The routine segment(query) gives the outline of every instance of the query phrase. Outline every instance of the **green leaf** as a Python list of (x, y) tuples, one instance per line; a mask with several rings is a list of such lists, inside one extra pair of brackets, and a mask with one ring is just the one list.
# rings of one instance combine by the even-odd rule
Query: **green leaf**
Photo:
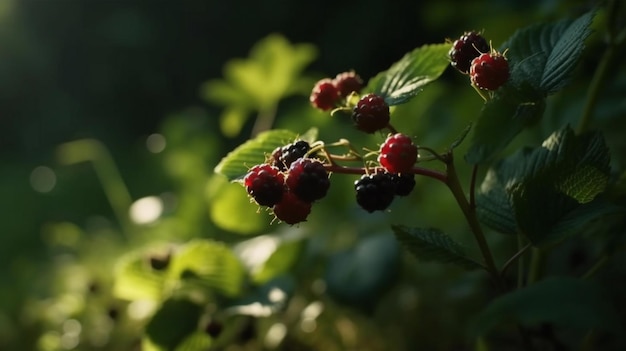
[(481, 336), (506, 323), (517, 323), (529, 327), (537, 326), (543, 323), (550, 323), (560, 327), (572, 328), (584, 331), (594, 328), (606, 331), (618, 331), (619, 320), (612, 305), (602, 289), (590, 282), (568, 277), (551, 277), (522, 289), (517, 290), (497, 298), (477, 315), (470, 325), (469, 334), (473, 337)]
[(223, 158), (215, 168), (216, 173), (224, 175), (231, 181), (242, 178), (247, 173), (249, 169), (255, 165), (265, 162), (266, 157), (276, 148), (293, 142), (299, 136), (295, 133), (287, 130), (271, 130), (259, 134), (253, 139), (249, 140), (232, 151), (228, 155)]
[(433, 261), (441, 263), (450, 263), (455, 264), (466, 269), (476, 269), (483, 266), (465, 255), (463, 248), (456, 242), (440, 230), (432, 228), (410, 228), (393, 224), (392, 228), (398, 240), (413, 254), (420, 260), (427, 261)]
[(172, 258), (168, 271), (168, 275), (174, 279), (188, 279), (203, 285), (212, 290), (220, 293), (225, 296), (232, 297), (237, 296), (241, 293), (246, 277), (246, 273), (242, 264), (229, 247), (221, 243), (213, 241), (197, 239), (189, 242), (182, 247)]
[(131, 301), (139, 300), (160, 301), (162, 297), (165, 277), (163, 272), (152, 269), (149, 264), (145, 252), (138, 253), (134, 252), (124, 257), (119, 260), (114, 273), (115, 277), (113, 287), (113, 295), (118, 298)]
[(213, 339), (206, 333), (202, 331), (197, 331), (186, 337), (176, 348), (175, 351), (205, 351), (209, 349), (213, 343)]
[(445, 70), (449, 66), (448, 52), (450, 48), (450, 44), (444, 43), (440, 44), (425, 45), (414, 50), (407, 54), (394, 64), (386, 71), (380, 73), (371, 80), (365, 90), (370, 91), (384, 97), (385, 101), (391, 106), (408, 102), (411, 98), (418, 94), (423, 86), (437, 79)]
[(487, 173), (478, 193), (476, 195), (476, 212), (480, 221), (491, 228), (503, 234), (517, 234), (517, 225), (514, 213), (510, 203), (508, 194), (505, 190), (505, 186), (499, 178), (497, 173), (491, 168)]
[(519, 86), (528, 84), (545, 95), (554, 93), (561, 89), (567, 82), (569, 76), (578, 62), (584, 48), (584, 42), (591, 33), (590, 25), (596, 12), (589, 12), (574, 20), (564, 20), (554, 23), (533, 25), (517, 31), (501, 46), (501, 51), (508, 50), (506, 54), (511, 66), (511, 80), (515, 86)]
[(250, 110), (240, 106), (232, 106), (224, 109), (220, 117), (220, 128), (223, 134), (228, 137), (234, 137), (238, 135), (243, 127), (250, 113)]
[(227, 314), (238, 315), (244, 315), (258, 317), (267, 317), (285, 308), (289, 299), (294, 293), (296, 286), (296, 280), (291, 276), (287, 275), (283, 275), (274, 278), (260, 286), (256, 286), (248, 290), (246, 295), (234, 301), (225, 307)]
[(166, 351), (175, 350), (178, 345), (183, 342), (197, 330), (198, 321), (203, 310), (201, 306), (197, 305), (186, 299), (170, 299), (165, 301), (146, 326), (145, 333), (142, 343), (142, 349), (152, 351)]
[(258, 284), (263, 284), (272, 279), (288, 272), (297, 261), (303, 248), (303, 241), (301, 237), (295, 237), (289, 234), (285, 235), (263, 235), (241, 242), (234, 247), (234, 251), (247, 267), (254, 282)]

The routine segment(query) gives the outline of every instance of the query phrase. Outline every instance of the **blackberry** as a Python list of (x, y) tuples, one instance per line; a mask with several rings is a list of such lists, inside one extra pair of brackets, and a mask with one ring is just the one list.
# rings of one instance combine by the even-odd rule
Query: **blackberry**
[(390, 115), (389, 106), (382, 97), (372, 93), (362, 96), (353, 110), (352, 118), (358, 130), (360, 130), (371, 134), (388, 126), (390, 119)]
[(397, 133), (387, 137), (387, 138), (380, 148), (380, 153), (378, 157), (379, 162), (389, 173), (402, 173), (409, 172), (417, 160), (417, 146), (413, 144), (411, 138), (401, 133)]
[(401, 174), (392, 174), (392, 180), (395, 186), (395, 195), (402, 196), (406, 196), (410, 194), (414, 188), (416, 183), (415, 180), (415, 175), (412, 173), (403, 173)]
[(493, 91), (500, 87), (508, 80), (510, 73), (507, 59), (501, 54), (497, 52), (491, 52), (482, 54), (473, 60), (470, 69), (470, 77), (472, 84), (481, 89)]
[(341, 97), (347, 97), (353, 92), (359, 93), (362, 88), (364, 83), (360, 76), (353, 71), (339, 73), (332, 81), (335, 86), (338, 90)]
[(248, 193), (259, 205), (271, 207), (277, 203), (282, 199), (284, 191), (284, 176), (277, 167), (272, 166), (268, 164), (260, 164), (251, 168), (244, 178), (244, 185)]
[(389, 207), (393, 200), (395, 195), (396, 188), (391, 174), (387, 172), (378, 172), (373, 174), (364, 174), (359, 180), (355, 181), (356, 201), (363, 209), (371, 213), (377, 210), (382, 211)]
[(270, 159), (270, 163), (278, 168), (282, 171), (286, 171), (294, 161), (305, 156), (309, 152), (311, 148), (309, 143), (303, 140), (299, 140), (295, 142), (281, 147), (279, 147), (274, 150)]
[(288, 189), (296, 195), (301, 201), (310, 202), (323, 198), (326, 194), (330, 186), (330, 182), (327, 171), (324, 167), (323, 163), (318, 160), (309, 158), (300, 158), (292, 163), (288, 171), (286, 182)]
[(334, 108), (337, 103), (341, 97), (339, 91), (330, 78), (326, 78), (317, 82), (314, 87), (310, 95), (310, 102), (314, 107), (324, 111)]
[(454, 41), (451, 48), (448, 53), (452, 66), (461, 72), (467, 74), (470, 68), (472, 60), (482, 54), (490, 51), (490, 46), (482, 35), (476, 32), (472, 31), (470, 32), (466, 32), (458, 39)]
[(312, 208), (312, 203), (300, 200), (294, 193), (287, 191), (280, 202), (273, 206), (273, 211), (275, 216), (282, 221), (288, 224), (292, 225), (306, 220)]

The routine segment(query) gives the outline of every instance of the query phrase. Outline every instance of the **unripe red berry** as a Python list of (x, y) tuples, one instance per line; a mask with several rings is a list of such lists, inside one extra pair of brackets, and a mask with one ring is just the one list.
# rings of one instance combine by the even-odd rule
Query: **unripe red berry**
[(280, 202), (273, 206), (273, 213), (277, 218), (286, 223), (292, 225), (306, 220), (311, 211), (312, 205), (311, 203), (300, 200), (296, 195), (289, 191), (284, 194), (283, 198)]
[(332, 80), (328, 78), (324, 78), (316, 83), (311, 93), (310, 98), (310, 102), (314, 107), (324, 111), (330, 110), (334, 108), (339, 100), (341, 99), (340, 92), (335, 85)]
[(390, 119), (390, 113), (389, 106), (382, 97), (372, 93), (362, 96), (353, 110), (352, 118), (355, 123), (356, 127), (360, 130), (370, 134), (380, 130), (388, 126)]
[(280, 172), (278, 168), (267, 164), (260, 164), (251, 168), (244, 178), (244, 185), (248, 193), (259, 205), (271, 207), (277, 203), (282, 199), (285, 187), (284, 182), (284, 175)]
[(473, 60), (470, 69), (470, 77), (472, 84), (481, 89), (493, 91), (497, 89), (505, 83), (506, 83), (510, 75), (508, 61), (502, 54), (495, 52), (482, 54)]
[(337, 74), (333, 81), (333, 83), (339, 91), (340, 95), (343, 97), (347, 97), (353, 92), (359, 93), (362, 88), (364, 83), (360, 76), (353, 71)]
[(417, 159), (417, 155), (418, 151), (417, 146), (413, 144), (411, 138), (401, 133), (398, 133), (388, 136), (384, 143), (380, 146), (380, 153), (378, 157), (379, 162), (389, 173), (401, 173), (410, 172)]

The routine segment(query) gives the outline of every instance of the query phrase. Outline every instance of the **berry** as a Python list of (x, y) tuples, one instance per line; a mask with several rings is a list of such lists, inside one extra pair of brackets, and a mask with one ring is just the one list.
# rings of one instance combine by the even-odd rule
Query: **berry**
[(400, 133), (396, 133), (387, 137), (384, 143), (381, 145), (378, 160), (383, 167), (390, 173), (402, 173), (409, 172), (417, 159), (417, 147), (408, 136)]
[(359, 92), (363, 87), (364, 83), (360, 76), (353, 71), (339, 73), (332, 81), (335, 86), (339, 91), (341, 97), (345, 97), (349, 96), (353, 92)]
[(294, 143), (279, 147), (274, 150), (270, 159), (270, 164), (277, 167), (282, 171), (286, 171), (294, 161), (305, 156), (311, 148), (308, 142), (301, 140), (299, 140)]
[(356, 199), (358, 204), (365, 210), (371, 213), (377, 210), (385, 210), (393, 201), (395, 193), (395, 186), (390, 173), (386, 172), (378, 172), (373, 174), (364, 174), (359, 180), (355, 181)]
[(386, 127), (389, 123), (390, 119), (390, 114), (389, 107), (382, 97), (372, 93), (370, 93), (362, 97), (354, 108), (352, 118), (356, 125), (357, 129), (371, 134)]
[(311, 93), (310, 97), (310, 101), (313, 106), (321, 110), (326, 111), (334, 108), (336, 104), (341, 98), (340, 93), (336, 86), (334, 85), (332, 80), (328, 78), (324, 78), (316, 83)]
[(259, 205), (271, 207), (277, 203), (282, 199), (284, 191), (284, 175), (280, 172), (278, 168), (267, 164), (260, 164), (251, 168), (244, 178), (244, 185), (248, 193)]
[(452, 46), (448, 53), (452, 66), (461, 72), (467, 74), (470, 68), (472, 60), (477, 57), (482, 53), (490, 52), (490, 47), (485, 39), (481, 34), (471, 31), (473, 32), (465, 32), (460, 38), (453, 42)]
[(323, 163), (318, 160), (309, 158), (300, 158), (292, 163), (288, 171), (286, 182), (288, 189), (296, 195), (301, 200), (309, 203), (322, 198), (325, 196), (330, 186), (330, 182), (327, 171), (324, 167)]
[(284, 222), (292, 225), (306, 220), (311, 210), (312, 204), (301, 200), (292, 192), (286, 192), (280, 202), (273, 206), (274, 215), (279, 219)]
[(507, 59), (501, 54), (496, 52), (482, 54), (473, 60), (470, 69), (470, 77), (472, 84), (481, 89), (486, 90), (495, 90), (504, 84), (509, 79), (509, 67)]
[(395, 194), (399, 196), (406, 196), (410, 194), (414, 188), (415, 184), (415, 175), (411, 173), (405, 173), (401, 174), (392, 174), (392, 180), (395, 186)]

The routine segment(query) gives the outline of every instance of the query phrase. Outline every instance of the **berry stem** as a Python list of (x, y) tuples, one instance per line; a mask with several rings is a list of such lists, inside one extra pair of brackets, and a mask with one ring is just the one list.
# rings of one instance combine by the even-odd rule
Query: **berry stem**
[[(329, 172), (344, 174), (351, 174), (360, 175), (365, 174), (369, 171), (384, 171), (384, 167), (377, 167), (372, 170), (369, 170), (363, 167), (354, 167), (340, 166), (336, 164), (328, 164), (330, 165), (325, 165), (325, 169)], [(413, 167), (411, 171), (412, 173), (417, 175), (421, 175), (438, 180), (444, 183), (447, 183), (447, 178), (446, 174), (439, 171), (433, 170), (428, 169), (420, 167)]]
[(448, 154), (448, 155), (446, 184), (451, 191), (463, 213), (470, 228), (473, 234), (485, 261), (486, 269), (493, 278), (498, 286), (502, 287), (501, 277), (496, 266), (491, 252), (480, 224), (477, 219), (475, 210), (470, 205), (465, 195), (461, 185), (454, 165), (452, 152)]

